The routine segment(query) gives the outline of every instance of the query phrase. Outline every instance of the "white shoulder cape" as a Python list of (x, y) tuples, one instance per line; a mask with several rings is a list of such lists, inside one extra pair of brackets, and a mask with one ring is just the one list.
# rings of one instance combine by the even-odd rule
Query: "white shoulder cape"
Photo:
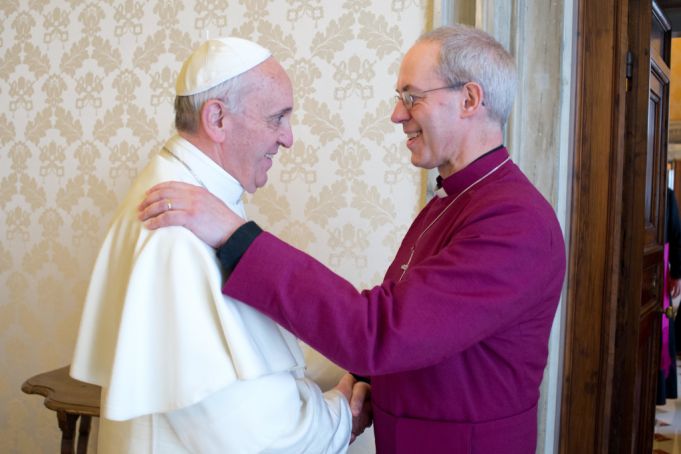
[[(140, 174), (118, 210), (95, 264), (86, 298), (71, 370), (73, 378), (103, 386), (101, 416), (114, 420), (124, 420), (147, 414), (172, 411), (194, 404), (237, 380), (253, 379), (278, 372), (304, 368), (304, 359), (296, 340), (290, 333), (255, 310), (221, 294), (222, 277), (215, 252), (186, 229), (177, 227), (148, 231), (137, 218), (137, 207), (148, 188), (161, 181), (178, 180), (198, 185), (198, 180), (237, 212), (244, 212), (240, 204), (241, 186), (217, 165), (183, 139), (175, 137), (166, 144), (167, 151), (161, 151)], [(168, 377), (177, 377), (178, 383), (168, 383)]]

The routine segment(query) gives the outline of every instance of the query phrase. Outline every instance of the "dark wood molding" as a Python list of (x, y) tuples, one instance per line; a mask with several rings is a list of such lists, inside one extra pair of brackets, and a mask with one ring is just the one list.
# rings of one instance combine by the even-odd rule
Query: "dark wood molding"
[[(638, 210), (644, 203), (644, 192), (634, 189), (643, 187), (636, 169), (644, 165), (641, 160), (646, 158), (647, 134), (648, 94), (647, 86), (650, 68), (651, 2), (629, 1), (625, 46), (633, 55), (633, 77), (628, 91), (622, 93), (628, 110), (624, 131), (624, 141), (621, 147), (624, 151), (623, 184), (619, 196), (625, 208), (621, 212), (622, 245), (618, 268), (620, 279), (616, 309), (614, 313), (615, 327), (614, 337), (615, 346), (610, 359), (614, 364), (617, 379), (612, 382), (613, 398), (606, 410), (610, 415), (610, 423), (608, 452), (629, 453), (641, 435), (632, 431), (642, 416), (641, 411), (655, 406), (653, 398), (645, 405), (634, 397), (642, 377), (637, 370), (639, 346), (639, 319), (642, 289), (641, 270), (645, 267), (642, 256), (642, 249), (645, 242), (645, 232), (642, 226), (643, 213)], [(654, 427), (651, 420), (650, 431)]]
[(573, 179), (568, 280), (566, 303), (567, 310), (563, 391), (561, 409), (560, 452), (565, 454), (580, 452), (608, 452), (608, 438), (610, 431), (611, 386), (614, 375), (614, 359), (616, 319), (622, 237), (620, 220), (622, 209), (621, 198), (623, 165), (625, 77), (627, 0), (579, 0), (577, 7), (577, 58)]

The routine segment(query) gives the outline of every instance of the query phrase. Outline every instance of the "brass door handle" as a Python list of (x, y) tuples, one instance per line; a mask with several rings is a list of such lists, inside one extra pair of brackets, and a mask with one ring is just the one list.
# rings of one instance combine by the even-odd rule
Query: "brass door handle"
[(673, 320), (674, 318), (674, 311), (672, 306), (671, 305), (664, 309), (658, 309), (658, 312), (666, 316), (669, 320)]

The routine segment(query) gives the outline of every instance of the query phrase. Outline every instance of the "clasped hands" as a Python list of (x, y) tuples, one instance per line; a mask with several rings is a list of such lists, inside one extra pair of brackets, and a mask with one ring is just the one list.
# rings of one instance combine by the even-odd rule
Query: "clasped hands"
[(373, 418), (373, 414), (371, 400), (371, 385), (365, 382), (357, 381), (351, 374), (346, 373), (340, 380), (334, 389), (342, 392), (349, 402), (352, 415), (352, 432), (350, 442), (351, 443), (368, 427), (372, 426)]

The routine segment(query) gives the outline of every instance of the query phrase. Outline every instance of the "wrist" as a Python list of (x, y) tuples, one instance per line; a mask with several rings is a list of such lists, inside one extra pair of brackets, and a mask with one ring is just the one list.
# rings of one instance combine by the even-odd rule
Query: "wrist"
[(229, 234), (223, 244), (218, 247), (216, 253), (221, 263), (224, 273), (230, 273), (235, 268), (241, 258), (252, 243), (263, 230), (253, 221), (245, 222), (242, 221), (241, 225)]
[(246, 224), (246, 220), (241, 220), (232, 229), (228, 229), (224, 234), (217, 242), (218, 243), (214, 245), (214, 249), (219, 249), (225, 245), (234, 234), (238, 230), (244, 225)]

